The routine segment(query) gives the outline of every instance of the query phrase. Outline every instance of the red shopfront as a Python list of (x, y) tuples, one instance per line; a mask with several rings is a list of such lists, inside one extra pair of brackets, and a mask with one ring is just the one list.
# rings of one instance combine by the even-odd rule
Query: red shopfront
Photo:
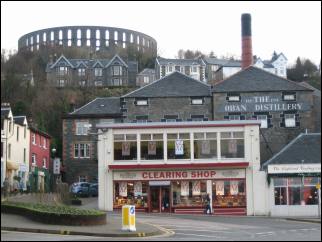
[(165, 170), (125, 171), (113, 170), (113, 199), (114, 209), (120, 209), (122, 205), (129, 204), (135, 205), (137, 211), (163, 213), (203, 213), (205, 209), (205, 199), (208, 192), (211, 195), (214, 214), (235, 214), (246, 215), (246, 178), (245, 169), (235, 168), (237, 169), (207, 169), (185, 170), (181, 169)]

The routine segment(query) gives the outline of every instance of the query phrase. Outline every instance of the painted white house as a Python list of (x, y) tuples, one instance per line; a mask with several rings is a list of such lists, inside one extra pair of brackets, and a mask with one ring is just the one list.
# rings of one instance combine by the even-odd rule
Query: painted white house
[(266, 176), (264, 171), (260, 171), (259, 126), (261, 122), (253, 120), (245, 121), (216, 121), (165, 123), (130, 123), (98, 125), (98, 145), (99, 209), (109, 211), (120, 209), (125, 204), (135, 205), (137, 211), (166, 213), (204, 213), (204, 197), (209, 194), (211, 201), (211, 207), (214, 214), (257, 215), (267, 214), (266, 196), (262, 189), (266, 186)]
[[(10, 107), (1, 107), (1, 120), (2, 124), (1, 133), (1, 180), (3, 185), (3, 181), (7, 176), (9, 185), (11, 191), (17, 189), (21, 187), (25, 190), (27, 189), (27, 181), (29, 178), (29, 159), (30, 137), (30, 132), (28, 127), (27, 120), (25, 116), (13, 116)], [(20, 184), (14, 179), (15, 175), (21, 178), (21, 182)]]
[(254, 66), (261, 68), (270, 72), (276, 75), (286, 78), (287, 76), (287, 59), (283, 53), (278, 54), (277, 55), (275, 51), (272, 56), (271, 60), (261, 60), (261, 58), (255, 58), (254, 61)]

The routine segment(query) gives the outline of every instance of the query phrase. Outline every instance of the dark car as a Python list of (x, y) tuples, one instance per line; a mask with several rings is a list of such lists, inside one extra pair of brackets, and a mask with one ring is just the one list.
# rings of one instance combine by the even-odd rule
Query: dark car
[(96, 197), (97, 195), (98, 197), (98, 184), (97, 183), (93, 183), (92, 185), (91, 183), (89, 190), (90, 196)]
[(73, 183), (71, 187), (71, 193), (76, 195), (79, 196), (86, 196), (86, 197), (90, 196), (90, 189), (91, 183), (85, 182), (76, 182), (78, 183)]

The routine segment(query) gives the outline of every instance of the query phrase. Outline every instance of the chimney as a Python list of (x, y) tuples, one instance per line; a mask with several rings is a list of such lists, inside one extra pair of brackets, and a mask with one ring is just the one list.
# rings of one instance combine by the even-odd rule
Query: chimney
[(251, 29), (251, 15), (247, 13), (244, 14), (243, 13), (241, 18), (242, 24), (242, 69), (244, 69), (253, 64), (252, 44)]

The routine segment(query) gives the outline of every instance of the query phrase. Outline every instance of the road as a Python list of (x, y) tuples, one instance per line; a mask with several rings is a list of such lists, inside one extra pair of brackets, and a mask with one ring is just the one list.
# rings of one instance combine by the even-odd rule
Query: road
[[(269, 241), (273, 240), (284, 241), (321, 241), (321, 224), (304, 222), (290, 221), (284, 219), (263, 217), (229, 217), (189, 215), (175, 215), (137, 214), (137, 219), (141, 222), (149, 223), (162, 228), (168, 232), (165, 235), (152, 237), (138, 238), (126, 238), (127, 240), (168, 241), (202, 240), (217, 241), (223, 240), (226, 241)], [(106, 238), (79, 236), (55, 235), (11, 232), (1, 231), (1, 240), (9, 241), (16, 240), (52, 241), (54, 240), (58, 241), (67, 240), (71, 241), (76, 240), (86, 241), (90, 240), (111, 241), (124, 241), (124, 238)], [(108, 216), (120, 216), (120, 214), (113, 213)]]

